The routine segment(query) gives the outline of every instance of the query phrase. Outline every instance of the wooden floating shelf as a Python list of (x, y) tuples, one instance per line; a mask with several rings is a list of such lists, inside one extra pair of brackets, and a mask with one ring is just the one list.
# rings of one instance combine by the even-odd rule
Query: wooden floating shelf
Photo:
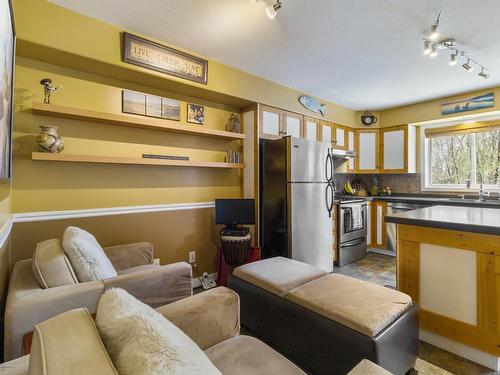
[(89, 163), (113, 164), (134, 165), (172, 166), (179, 167), (219, 168), (226, 169), (244, 169), (244, 164), (217, 162), (195, 161), (174, 160), (156, 159), (134, 158), (127, 157), (105, 156), (65, 154), (64, 153), (56, 154), (40, 152), (32, 152), (32, 160), (41, 161)]
[(59, 118), (75, 120), (96, 122), (113, 125), (171, 132), (202, 136), (232, 140), (242, 140), (246, 138), (244, 134), (212, 129), (207, 128), (201, 125), (182, 124), (166, 119), (159, 119), (150, 117), (134, 115), (108, 113), (50, 104), (38, 103), (33, 103), (32, 112), (34, 114)]

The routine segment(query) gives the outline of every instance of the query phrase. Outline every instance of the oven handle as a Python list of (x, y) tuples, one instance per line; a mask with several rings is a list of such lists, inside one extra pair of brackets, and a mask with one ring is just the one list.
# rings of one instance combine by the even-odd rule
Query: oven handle
[[(350, 206), (344, 207), (341, 206), (341, 208), (340, 206), (341, 210), (345, 210), (350, 209)], [(368, 206), (366, 204), (362, 204), (361, 207), (363, 207)]]
[(344, 248), (348, 248), (353, 247), (360, 245), (364, 243), (366, 239), (364, 238), (360, 240), (356, 243), (347, 245), (342, 245), (341, 243), (340, 247)]

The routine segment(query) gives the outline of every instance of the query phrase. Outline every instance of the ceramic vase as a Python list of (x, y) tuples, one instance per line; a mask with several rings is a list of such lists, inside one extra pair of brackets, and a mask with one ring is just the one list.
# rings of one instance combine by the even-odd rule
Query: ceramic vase
[(41, 151), (49, 152), (54, 153), (59, 153), (63, 151), (64, 145), (62, 140), (57, 133), (58, 127), (54, 126), (47, 126), (43, 125), (39, 126), (41, 130), (36, 140), (39, 147)]

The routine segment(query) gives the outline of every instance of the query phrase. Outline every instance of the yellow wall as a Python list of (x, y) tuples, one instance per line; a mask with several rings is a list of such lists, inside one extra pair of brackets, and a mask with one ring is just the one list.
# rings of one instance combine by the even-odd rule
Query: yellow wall
[[(121, 114), (121, 88), (177, 98), (174, 94), (56, 66), (20, 57), (17, 61), (15, 112), (13, 206), (14, 212), (43, 211), (138, 205), (210, 201), (217, 197), (239, 197), (241, 193), (241, 176), (238, 170), (223, 170), (150, 166), (97, 165), (90, 164), (60, 163), (31, 161), (31, 153), (38, 150), (35, 141), (40, 125), (57, 125), (65, 144), (64, 153), (141, 157), (142, 153), (147, 153), (189, 156), (191, 160), (223, 161), (227, 149), (239, 150), (239, 143), (211, 138), (186, 135), (68, 120), (31, 114), (32, 103), (43, 101), (40, 79), (48, 77), (64, 86), (53, 95), (53, 103), (62, 105)], [(203, 101), (206, 111), (205, 127), (223, 130), (231, 112), (210, 106)], [(186, 101), (181, 101), (181, 123), (186, 123)]]
[[(148, 86), (161, 88), (176, 92), (188, 92), (193, 96), (202, 97), (207, 96), (216, 98), (218, 94), (240, 98), (253, 102), (259, 102), (288, 110), (306, 114), (311, 114), (300, 105), (297, 98), (304, 93), (249, 74), (214, 61), (209, 61), (209, 74), (208, 85), (192, 82), (169, 76), (122, 62), (120, 47), (120, 33), (123, 29), (82, 15), (41, 0), (14, 0), (16, 25), (18, 30), (18, 54), (25, 56), (79, 69), (85, 71), (122, 79), (131, 82), (141, 82)], [(358, 119), (355, 111), (324, 101), (327, 106), (327, 120), (351, 126), (356, 126)]]
[[(467, 93), (439, 99), (385, 110), (380, 113), (382, 127), (395, 126), (404, 124), (456, 117), (464, 115), (500, 110), (500, 87)], [(441, 115), (441, 103), (456, 99), (485, 94), (485, 93), (494, 92), (495, 96), (495, 106), (491, 108), (486, 108), (479, 110), (448, 115), (445, 116)]]

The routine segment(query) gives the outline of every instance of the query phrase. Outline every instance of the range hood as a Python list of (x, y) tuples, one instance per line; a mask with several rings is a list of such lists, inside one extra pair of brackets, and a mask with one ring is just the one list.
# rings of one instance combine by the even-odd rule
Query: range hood
[(355, 158), (356, 154), (354, 151), (349, 151), (343, 150), (333, 149), (331, 154), (334, 160), (346, 160), (351, 158)]

